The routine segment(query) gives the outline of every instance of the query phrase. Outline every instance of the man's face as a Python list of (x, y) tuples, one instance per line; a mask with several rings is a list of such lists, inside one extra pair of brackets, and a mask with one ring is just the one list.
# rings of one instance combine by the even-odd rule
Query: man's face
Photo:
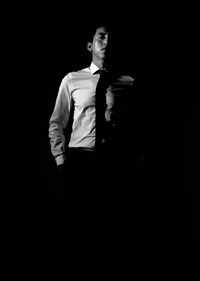
[(101, 27), (97, 29), (95, 34), (93, 38), (92, 46), (91, 47), (93, 55), (94, 56), (100, 59), (104, 59), (106, 57), (108, 41), (108, 33), (105, 27)]

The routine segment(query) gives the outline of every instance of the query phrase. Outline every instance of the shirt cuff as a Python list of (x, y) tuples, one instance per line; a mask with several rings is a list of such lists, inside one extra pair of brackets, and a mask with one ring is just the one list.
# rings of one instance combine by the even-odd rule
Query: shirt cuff
[(56, 156), (56, 160), (55, 158), (57, 166), (62, 165), (60, 164), (64, 164), (65, 160), (65, 156), (63, 155), (59, 155), (57, 158)]

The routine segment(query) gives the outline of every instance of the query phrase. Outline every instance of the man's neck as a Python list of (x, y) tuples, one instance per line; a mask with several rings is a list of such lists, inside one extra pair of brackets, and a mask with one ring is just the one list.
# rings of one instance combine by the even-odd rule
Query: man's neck
[(100, 69), (104, 67), (105, 65), (104, 60), (97, 60), (93, 59), (93, 63)]

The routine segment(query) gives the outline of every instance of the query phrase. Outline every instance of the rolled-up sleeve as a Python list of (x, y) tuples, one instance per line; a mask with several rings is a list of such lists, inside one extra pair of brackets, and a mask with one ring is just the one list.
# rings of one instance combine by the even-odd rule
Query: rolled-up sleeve
[(49, 125), (49, 135), (50, 141), (51, 151), (55, 159), (57, 165), (63, 164), (65, 160), (65, 139), (64, 130), (67, 126), (69, 120), (70, 112), (70, 111), (72, 107), (71, 84), (71, 76), (69, 72), (63, 79), (60, 85), (53, 112), (50, 118)]

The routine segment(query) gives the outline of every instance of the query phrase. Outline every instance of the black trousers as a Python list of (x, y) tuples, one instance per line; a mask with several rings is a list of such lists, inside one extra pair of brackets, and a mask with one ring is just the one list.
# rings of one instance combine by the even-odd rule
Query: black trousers
[(59, 222), (65, 226), (60, 237), (62, 242), (60, 247), (64, 248), (64, 254), (76, 256), (80, 254), (82, 248), (83, 254), (90, 249), (94, 250), (99, 242), (110, 238), (110, 230), (109, 216), (111, 208), (110, 207), (110, 201), (112, 185), (112, 174), (110, 164), (113, 159), (109, 159), (111, 156), (107, 147), (104, 147), (96, 152), (86, 150), (79, 148), (69, 148), (66, 154), (66, 163), (62, 175), (62, 186), (64, 197), (64, 218)]
[[(133, 165), (126, 164), (126, 154), (122, 155), (122, 150), (117, 149), (110, 146), (105, 146), (94, 152), (81, 149), (75, 149), (71, 148), (67, 151), (66, 156), (67, 160), (62, 175), (62, 184), (64, 195), (64, 200), (65, 212), (64, 217), (60, 223), (66, 227), (62, 233), (66, 250), (64, 252), (70, 255), (80, 255), (80, 249), (92, 250), (93, 254), (102, 255), (97, 252), (103, 249), (107, 252), (112, 249), (112, 244), (124, 246), (124, 242), (120, 241), (125, 236), (127, 240), (127, 234), (130, 233), (129, 228), (131, 228), (134, 210), (133, 209), (136, 204), (136, 199), (139, 196), (133, 196), (134, 192), (136, 195), (136, 189), (133, 185), (134, 180)], [(128, 165), (132, 168), (127, 169)], [(129, 180), (131, 175), (132, 181)]]

